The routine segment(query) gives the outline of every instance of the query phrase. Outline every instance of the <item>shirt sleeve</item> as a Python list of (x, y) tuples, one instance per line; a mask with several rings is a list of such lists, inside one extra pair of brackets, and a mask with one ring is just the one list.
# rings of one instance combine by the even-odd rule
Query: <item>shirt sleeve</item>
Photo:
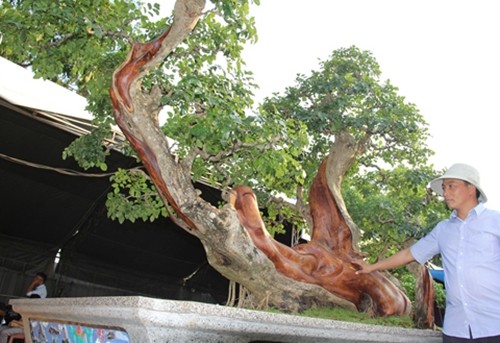
[(411, 246), (410, 250), (413, 256), (418, 263), (423, 264), (425, 263), (434, 256), (440, 253), (438, 241), (438, 237), (439, 225), (438, 225), (428, 234), (417, 242), (412, 246)]
[(39, 285), (33, 290), (27, 293), (26, 294), (27, 297), (34, 298), (40, 298), (44, 297), (43, 294), (47, 292), (44, 290), (45, 286), (43, 285)]

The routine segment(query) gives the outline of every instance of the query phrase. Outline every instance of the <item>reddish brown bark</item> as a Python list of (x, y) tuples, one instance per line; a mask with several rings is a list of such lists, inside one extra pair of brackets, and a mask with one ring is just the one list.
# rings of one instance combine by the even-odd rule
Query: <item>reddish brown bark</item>
[[(235, 189), (230, 202), (234, 207), (220, 210), (200, 200), (191, 182), (189, 164), (179, 163), (168, 149), (166, 140), (148, 106), (149, 99), (140, 92), (140, 77), (169, 54), (176, 45), (192, 30), (204, 6), (204, 0), (176, 1), (173, 26), (157, 39), (147, 44), (134, 44), (126, 61), (115, 71), (110, 92), (116, 121), (141, 159), (165, 204), (173, 209), (171, 218), (187, 231), (200, 238), (207, 252), (208, 258), (216, 269), (255, 292), (256, 300), (289, 309), (300, 308), (304, 304), (331, 304), (334, 298), (338, 299), (335, 304), (344, 303), (346, 307), (355, 304), (359, 310), (369, 309), (380, 315), (404, 314), (410, 311), (410, 303), (404, 294), (381, 273), (356, 275), (352, 261), (360, 256), (353, 249), (351, 232), (328, 187), (324, 161), (311, 188), (310, 205), (314, 225), (311, 242), (290, 248), (275, 241), (267, 232), (260, 216), (255, 196), (250, 188), (242, 186)], [(242, 225), (250, 235), (240, 234)], [(290, 285), (291, 279), (296, 280), (298, 285)], [(262, 252), (254, 251), (253, 244)], [(237, 223), (236, 209), (241, 226)], [(323, 298), (315, 301), (319, 295)], [(263, 273), (261, 267), (268, 271)]]
[(411, 269), (416, 276), (415, 294), (414, 320), (418, 328), (434, 328), (434, 306), (435, 294), (434, 283), (429, 271), (425, 266), (415, 263), (414, 263)]
[(255, 196), (251, 189), (245, 186), (238, 187), (234, 190), (233, 205), (238, 212), (241, 223), (248, 231), (257, 247), (263, 251), (274, 264), (279, 272), (295, 280), (316, 284), (341, 297), (355, 304), (360, 311), (373, 306), (377, 315), (396, 315), (407, 314), (411, 308), (409, 300), (404, 293), (382, 274), (378, 272), (358, 275), (352, 262), (360, 257), (352, 248), (352, 244), (350, 231), (337, 206), (327, 186), (325, 173), (326, 165), (326, 160), (321, 166), (312, 186), (310, 194), (310, 203), (314, 226), (311, 241), (291, 248), (276, 241), (267, 233), (260, 215)]
[[(152, 118), (143, 101), (139, 100), (142, 75), (155, 66), (166, 56), (171, 53), (174, 47), (191, 32), (198, 20), (205, 5), (205, 0), (185, 0), (176, 2), (174, 10), (174, 23), (162, 35), (147, 43), (134, 43), (126, 60), (114, 71), (110, 93), (116, 122), (142, 161), (164, 202), (173, 208), (175, 215), (171, 214), (171, 218), (179, 225), (194, 235), (197, 235), (196, 224), (180, 210), (178, 197), (170, 193), (174, 187), (169, 186), (162, 174), (162, 168), (160, 164), (169, 166), (174, 178), (178, 179), (177, 183), (185, 182), (190, 178), (190, 174), (172, 162), (173, 157), (165, 148), (166, 144), (159, 148), (159, 144), (152, 144), (152, 140), (157, 139), (159, 130), (157, 118)], [(162, 162), (158, 162), (161, 157)]]

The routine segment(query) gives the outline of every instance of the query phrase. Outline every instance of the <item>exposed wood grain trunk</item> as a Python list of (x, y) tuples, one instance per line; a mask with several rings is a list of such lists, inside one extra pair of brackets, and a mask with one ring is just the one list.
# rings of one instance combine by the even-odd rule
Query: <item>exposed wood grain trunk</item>
[[(154, 91), (149, 94), (141, 93), (141, 78), (147, 71), (156, 67), (191, 31), (196, 24), (204, 6), (204, 0), (185, 0), (176, 2), (173, 25), (154, 41), (145, 44), (135, 43), (125, 62), (115, 71), (110, 91), (116, 122), (142, 161), (165, 204), (172, 209), (171, 218), (188, 232), (199, 238), (205, 249), (209, 263), (223, 275), (247, 288), (250, 295), (247, 303), (255, 307), (273, 306), (288, 311), (296, 311), (318, 306), (339, 306), (372, 312), (381, 315), (404, 314), (411, 310), (410, 303), (404, 294), (381, 273), (357, 275), (351, 262), (360, 257), (353, 244), (352, 220), (347, 219), (345, 206), (338, 207), (337, 203), (339, 188), (333, 189), (336, 196), (332, 195), (327, 176), (327, 161), (323, 162), (311, 190), (310, 205), (314, 225), (311, 242), (291, 248), (277, 242), (267, 232), (259, 215), (258, 206), (252, 190), (245, 186), (235, 188), (228, 205), (220, 209), (213, 207), (199, 197), (191, 182), (189, 161), (177, 161), (169, 149), (167, 139), (159, 128), (157, 106), (160, 95)], [(338, 164), (343, 166), (348, 160), (337, 159)], [(341, 172), (337, 180), (341, 180)]]

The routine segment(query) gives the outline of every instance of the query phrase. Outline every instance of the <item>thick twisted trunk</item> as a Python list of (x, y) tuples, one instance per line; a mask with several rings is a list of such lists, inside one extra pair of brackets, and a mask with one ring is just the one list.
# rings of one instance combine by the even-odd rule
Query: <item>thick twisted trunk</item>
[(174, 47), (191, 31), (198, 19), (204, 5), (204, 1), (187, 0), (177, 1), (174, 12), (174, 22), (168, 30), (154, 41), (144, 44), (134, 44), (126, 61), (115, 71), (110, 92), (116, 122), (142, 161), (165, 204), (173, 209), (171, 217), (177, 224), (200, 239), (206, 251), (209, 263), (224, 276), (245, 286), (251, 294), (251, 298), (246, 302), (256, 307), (273, 306), (288, 311), (296, 311), (316, 306), (338, 306), (354, 308), (354, 305), (316, 285), (297, 282), (278, 272), (272, 263), (263, 252), (256, 248), (251, 238), (241, 225), (234, 209), (228, 206), (222, 209), (217, 209), (201, 199), (192, 185), (189, 166), (177, 161), (168, 148), (168, 143), (158, 124), (157, 111), (158, 95), (152, 94), (147, 95), (140, 92), (140, 81), (142, 76), (170, 54)]
[(382, 274), (378, 272), (367, 274), (356, 275), (352, 261), (361, 257), (353, 250), (351, 232), (340, 212), (328, 187), (326, 175), (326, 160), (321, 166), (311, 188), (310, 197), (310, 204), (314, 225), (311, 241), (291, 248), (283, 245), (273, 239), (267, 232), (261, 219), (255, 197), (250, 188), (243, 186), (235, 189), (235, 197), (232, 203), (238, 212), (241, 223), (247, 230), (258, 248), (266, 254), (280, 273), (295, 280), (318, 285), (332, 293), (354, 304), (358, 310), (373, 312), (379, 315), (405, 314), (411, 312), (411, 305), (404, 293)]
[(165, 58), (180, 41), (189, 34), (199, 18), (205, 1), (187, 0), (176, 2), (173, 25), (161, 37), (147, 44), (134, 44), (126, 61), (115, 71), (110, 92), (116, 121), (142, 161), (165, 204), (174, 210), (170, 217), (187, 231), (201, 239), (210, 264), (228, 278), (245, 286), (251, 294), (251, 301), (254, 306), (274, 306), (291, 312), (317, 306), (339, 306), (372, 311), (380, 315), (403, 314), (410, 310), (409, 301), (402, 292), (380, 273), (357, 276), (351, 262), (360, 255), (353, 249), (351, 230), (329, 189), (326, 174), (326, 161), (322, 164), (311, 190), (311, 204), (314, 229), (311, 242), (291, 248), (276, 242), (267, 232), (260, 217), (255, 196), (249, 187), (239, 187), (235, 189), (230, 200), (230, 206), (218, 209), (203, 201), (198, 195), (191, 182), (189, 166), (177, 161), (168, 148), (168, 142), (158, 125), (155, 94), (147, 96), (140, 91), (141, 76)]

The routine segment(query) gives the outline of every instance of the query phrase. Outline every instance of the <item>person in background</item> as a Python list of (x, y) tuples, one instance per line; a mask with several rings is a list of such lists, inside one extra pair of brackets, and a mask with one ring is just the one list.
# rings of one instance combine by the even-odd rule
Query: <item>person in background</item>
[(9, 337), (16, 334), (20, 334), (24, 333), (24, 331), (22, 319), (18, 319), (20, 320), (11, 320), (8, 324), (0, 326), (0, 343), (8, 343)]
[(11, 335), (22, 333), (24, 332), (22, 324), (22, 319), (20, 314), (12, 310), (12, 305), (8, 304), (0, 303), (0, 313), (3, 317), (0, 327), (0, 343), (7, 343)]
[(47, 296), (47, 289), (45, 285), (45, 282), (47, 278), (46, 274), (42, 272), (37, 272), (39, 273), (36, 273), (35, 277), (29, 286), (27, 290), (26, 296), (30, 298), (46, 298)]
[[(4, 317), (5, 321), (0, 327), (0, 343), (8, 343), (9, 337), (12, 335), (17, 334), (24, 333), (23, 323), (21, 315), (13, 311), (11, 305), (5, 305)], [(45, 285), (45, 282), (47, 278), (46, 274), (42, 272), (38, 272), (28, 287), (25, 295), (29, 298), (47, 298), (47, 289)]]
[(443, 343), (475, 342), (480, 343), (500, 343), (500, 212), (486, 208), (484, 204), (487, 200), (485, 192), (481, 189), (479, 173), (474, 167), (464, 164), (454, 164), (440, 177), (431, 181), (430, 188), (443, 197), (446, 204), (452, 212), (450, 217), (438, 223), (431, 232), (412, 246), (374, 264), (369, 264), (361, 260), (356, 262), (358, 269), (357, 273), (368, 273), (378, 270), (386, 270), (405, 265), (413, 261), (423, 264), (435, 255), (441, 254), (445, 277), (446, 299), (446, 309), (443, 327)]
[[(19, 313), (13, 311), (12, 306), (13, 305), (2, 303), (0, 303), (0, 318), (1, 316), (0, 322), (0, 326), (5, 326), (9, 324), (12, 320), (20, 320), (21, 318), (20, 314), (17, 314)], [(2, 328), (0, 327), (0, 332)]]

